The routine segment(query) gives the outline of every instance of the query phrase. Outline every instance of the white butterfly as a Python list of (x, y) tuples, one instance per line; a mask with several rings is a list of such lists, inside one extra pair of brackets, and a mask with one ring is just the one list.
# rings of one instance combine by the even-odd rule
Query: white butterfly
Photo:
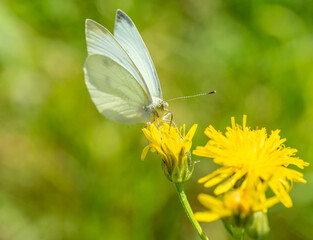
[(86, 19), (86, 36), (88, 55), (84, 67), (85, 77), (85, 81), (91, 97), (99, 112), (107, 118), (120, 122), (130, 124), (151, 122), (163, 118), (168, 111), (168, 103), (162, 99), (162, 92), (155, 68), (147, 49), (136, 27), (130, 18), (120, 10), (117, 11), (113, 36), (106, 28), (90, 19)]

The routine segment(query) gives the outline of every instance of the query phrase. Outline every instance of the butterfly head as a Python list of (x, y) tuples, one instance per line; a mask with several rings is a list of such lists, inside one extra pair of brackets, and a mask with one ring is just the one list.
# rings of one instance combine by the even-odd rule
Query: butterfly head
[(153, 97), (153, 104), (152, 104), (155, 111), (159, 117), (161, 117), (165, 115), (167, 112), (168, 114), (168, 103), (165, 101), (159, 98)]
[(159, 103), (155, 106), (157, 111), (168, 111), (168, 103), (166, 101), (162, 100), (163, 101)]

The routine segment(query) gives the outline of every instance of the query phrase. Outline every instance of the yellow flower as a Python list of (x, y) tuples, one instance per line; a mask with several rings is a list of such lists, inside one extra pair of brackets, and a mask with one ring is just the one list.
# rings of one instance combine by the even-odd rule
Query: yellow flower
[(221, 218), (234, 217), (232, 218), (238, 219), (238, 218), (242, 221), (244, 221), (250, 216), (254, 213), (268, 208), (277, 203), (277, 198), (271, 198), (261, 203), (257, 198), (256, 194), (252, 194), (246, 190), (240, 189), (235, 190), (231, 191), (224, 194), (222, 200), (206, 194), (199, 194), (198, 199), (202, 205), (209, 209), (211, 211), (199, 212), (195, 213), (195, 217), (200, 221), (205, 222), (210, 222), (215, 221)]
[(206, 194), (199, 194), (198, 199), (210, 211), (199, 212), (195, 213), (196, 219), (203, 222), (210, 222), (222, 219), (226, 229), (230, 232), (234, 239), (240, 239), (244, 230), (252, 239), (263, 239), (269, 233), (270, 229), (268, 223), (267, 214), (263, 210), (272, 206), (278, 202), (278, 198), (273, 197), (261, 203), (258, 198), (257, 192), (252, 192), (252, 193), (245, 189), (237, 189), (226, 193), (219, 199)]
[(233, 116), (231, 120), (232, 126), (227, 128), (225, 135), (217, 131), (210, 125), (204, 132), (210, 139), (204, 147), (198, 147), (193, 152), (195, 155), (213, 158), (215, 163), (223, 166), (205, 177), (199, 179), (199, 183), (205, 183), (204, 187), (210, 187), (215, 185), (221, 183), (213, 192), (217, 195), (224, 193), (234, 188), (248, 189), (250, 191), (258, 192), (260, 202), (266, 202), (266, 197), (265, 192), (269, 187), (280, 201), (287, 207), (292, 207), (292, 202), (289, 193), (291, 190), (293, 182), (298, 182), (307, 183), (303, 178), (303, 174), (295, 170), (287, 168), (290, 165), (294, 165), (302, 169), (310, 164), (294, 156), (297, 151), (296, 149), (286, 147), (282, 144), (287, 140), (279, 138), (279, 130), (272, 131), (269, 137), (265, 128), (253, 130), (246, 126), (246, 114), (243, 117), (243, 126), (236, 124)]
[(185, 130), (185, 125), (179, 129), (173, 126), (170, 127), (168, 123), (164, 123), (157, 128), (154, 124), (150, 124), (145, 128), (142, 129), (144, 133), (150, 144), (144, 148), (141, 156), (142, 160), (145, 158), (149, 150), (160, 153), (162, 156), (164, 173), (168, 177), (170, 181), (177, 182), (183, 182), (189, 179), (193, 171), (194, 164), (191, 160), (191, 156), (190, 151), (192, 144), (192, 139), (195, 133), (197, 126), (198, 125), (194, 124), (186, 135)]

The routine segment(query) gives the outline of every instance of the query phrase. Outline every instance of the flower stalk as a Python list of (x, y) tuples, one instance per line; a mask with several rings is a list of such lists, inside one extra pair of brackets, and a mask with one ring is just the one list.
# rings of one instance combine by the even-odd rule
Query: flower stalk
[(184, 209), (189, 219), (197, 232), (199, 236), (202, 240), (208, 240), (208, 238), (202, 229), (200, 225), (196, 219), (191, 208), (186, 195), (184, 191), (184, 188), (182, 183), (175, 183), (175, 185), (179, 198)]

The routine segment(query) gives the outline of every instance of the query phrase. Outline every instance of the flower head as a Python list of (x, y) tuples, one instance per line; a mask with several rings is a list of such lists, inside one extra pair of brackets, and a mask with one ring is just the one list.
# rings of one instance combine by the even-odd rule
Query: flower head
[(234, 217), (238, 221), (243, 221), (254, 213), (270, 207), (271, 206), (277, 203), (277, 198), (270, 198), (263, 202), (260, 202), (255, 191), (252, 195), (249, 191), (241, 189), (235, 189), (237, 190), (230, 191), (224, 194), (221, 198), (217, 198), (206, 194), (199, 194), (198, 198), (202, 205), (209, 209), (209, 211), (201, 212), (197, 212), (195, 215), (198, 220), (204, 222), (210, 222), (215, 221), (221, 218)]
[(163, 164), (162, 164), (165, 175), (169, 178), (170, 181), (177, 182), (183, 182), (189, 179), (193, 171), (194, 164), (191, 160), (191, 155), (190, 151), (192, 144), (192, 139), (195, 133), (197, 126), (198, 125), (194, 124), (186, 135), (185, 130), (185, 125), (179, 128), (171, 126), (166, 123), (164, 123), (157, 128), (154, 124), (150, 124), (145, 128), (142, 129), (147, 139), (149, 140), (150, 144), (144, 148), (142, 154), (141, 158), (144, 159), (149, 150), (160, 153), (162, 157)]
[(215, 130), (213, 126), (209, 126), (204, 132), (210, 139), (204, 147), (197, 147), (193, 154), (200, 156), (213, 158), (215, 163), (223, 166), (210, 174), (200, 179), (198, 183), (205, 183), (204, 187), (210, 187), (215, 185), (221, 183), (213, 192), (217, 195), (227, 192), (234, 188), (248, 189), (251, 192), (257, 192), (260, 203), (265, 202), (266, 198), (265, 192), (269, 187), (279, 200), (287, 207), (292, 207), (292, 202), (289, 193), (291, 190), (293, 182), (298, 182), (307, 183), (303, 178), (303, 174), (295, 170), (287, 168), (290, 165), (294, 165), (302, 169), (310, 164), (294, 156), (297, 150), (283, 145), (286, 139), (281, 139), (279, 135), (279, 130), (272, 131), (270, 135), (268, 135), (265, 128), (253, 130), (246, 126), (246, 117), (244, 114), (243, 119), (243, 126), (236, 124), (233, 116), (231, 120), (232, 126), (227, 128), (225, 135)]
[(268, 234), (269, 230), (267, 215), (262, 210), (270, 207), (277, 203), (278, 199), (274, 197), (268, 199), (264, 202), (260, 202), (255, 191), (252, 193), (246, 190), (241, 189), (237, 189), (226, 193), (219, 197), (219, 199), (206, 194), (199, 194), (198, 199), (205, 207), (209, 209), (208, 211), (200, 212), (196, 212), (195, 215), (196, 219), (203, 222), (210, 222), (222, 219), (228, 230), (232, 236), (241, 235), (244, 228), (246, 233), (254, 239), (262, 239)]

